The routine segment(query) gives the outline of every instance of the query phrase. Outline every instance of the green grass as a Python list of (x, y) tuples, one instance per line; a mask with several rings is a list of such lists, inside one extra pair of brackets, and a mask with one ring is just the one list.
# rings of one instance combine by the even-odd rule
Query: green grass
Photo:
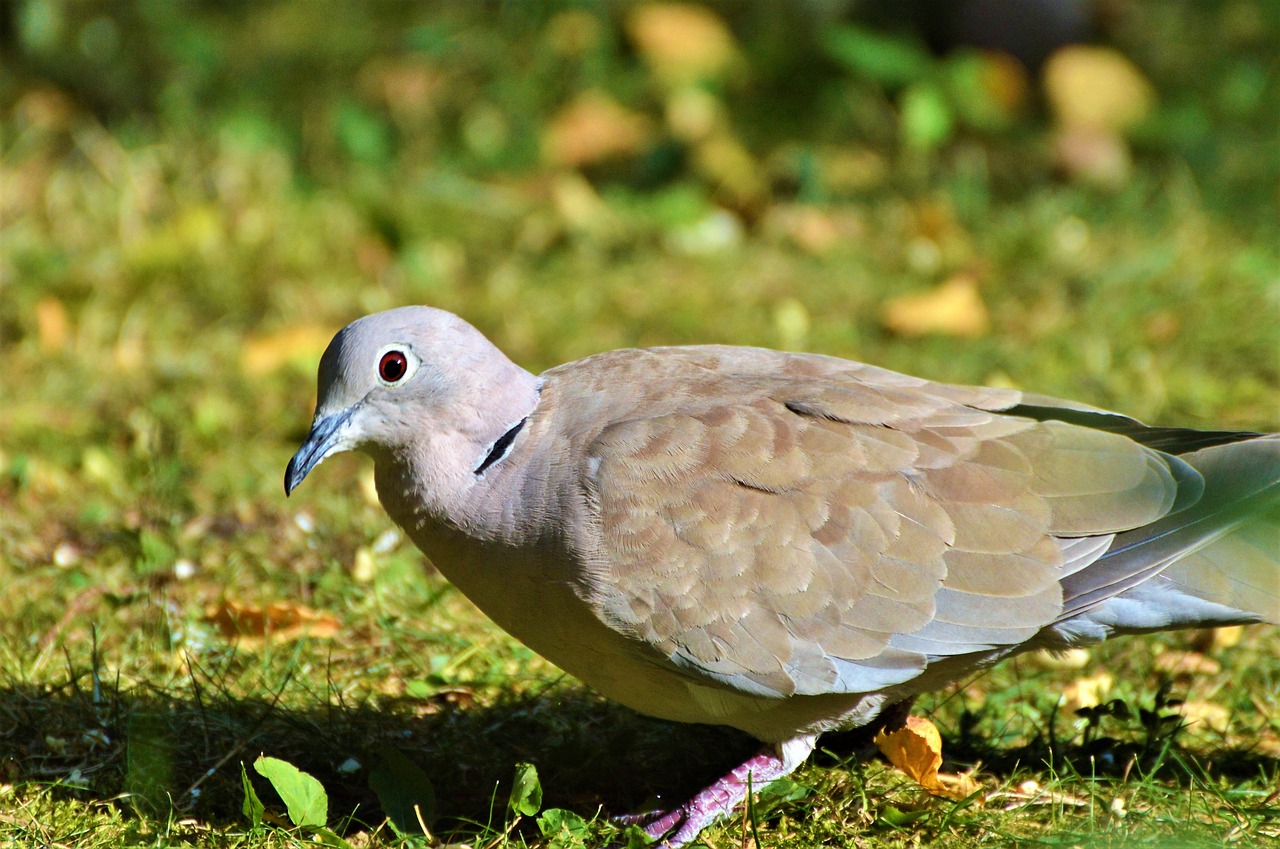
[[(611, 832), (603, 817), (688, 792), (753, 747), (727, 729), (670, 726), (604, 702), (494, 628), (396, 533), (371, 495), (369, 462), (349, 455), (332, 459), (288, 502), (280, 480), (312, 414), (315, 363), (330, 333), (361, 313), (423, 301), (461, 313), (532, 370), (619, 345), (727, 342), (823, 351), (951, 382), (1015, 384), (1169, 424), (1275, 430), (1280, 422), (1280, 243), (1270, 163), (1240, 155), (1254, 136), (1222, 126), (1225, 172), (1155, 145), (1122, 188), (1107, 192), (1053, 179), (1037, 139), (960, 139), (928, 161), (874, 149), (886, 177), (865, 190), (816, 205), (846, 228), (830, 251), (806, 252), (760, 215), (722, 250), (691, 254), (679, 247), (718, 200), (696, 175), (684, 174), (656, 189), (603, 179), (588, 217), (563, 200), (578, 179), (521, 160), (521, 169), (413, 154), (372, 166), (289, 138), (287, 131), (226, 106), (102, 122), (33, 81), (4, 76), (0, 93), (19, 104), (0, 123), (0, 845), (271, 847), (314, 845), (252, 765), (260, 754), (284, 759), (319, 778), (329, 798), (329, 826), (353, 846), (421, 845), (389, 827), (370, 779), (392, 746), (428, 776), (435, 792), (431, 845), (516, 846), (541, 840), (533, 815), (515, 822), (506, 805), (517, 762), (537, 765), (546, 807), (571, 810), (590, 822), (594, 842)], [(943, 730), (949, 769), (975, 769), (983, 794), (962, 803), (931, 797), (854, 742), (836, 740), (777, 794), (703, 837), (710, 847), (736, 846), (757, 833), (763, 846), (1270, 846), (1280, 835), (1280, 633), (1253, 627), (1237, 645), (1212, 652), (1222, 668), (1191, 676), (1163, 671), (1159, 651), (1190, 647), (1191, 635), (1163, 635), (1096, 648), (1082, 671), (1025, 656), (918, 704)], [(977, 338), (895, 336), (880, 321), (887, 299), (929, 288), (961, 271), (976, 274), (992, 327)], [(1147, 728), (1137, 719), (1103, 718), (1096, 729), (1055, 707), (1067, 686), (1098, 668), (1114, 675), (1110, 697), (1156, 712), (1162, 694), (1224, 709), (1227, 725)], [(226, 636), (211, 618), (228, 603), (304, 605), (337, 626), (335, 637), (266, 641)], [(257, 829), (243, 810), (242, 763), (269, 812)], [(1187, 80), (1192, 58), (1163, 58), (1169, 80)], [(475, 61), (502, 64), (492, 41)]]

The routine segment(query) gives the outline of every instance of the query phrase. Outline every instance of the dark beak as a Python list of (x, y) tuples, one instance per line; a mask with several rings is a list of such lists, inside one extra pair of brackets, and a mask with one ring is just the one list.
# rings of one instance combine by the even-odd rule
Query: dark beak
[(304, 480), (311, 470), (335, 450), (338, 434), (347, 423), (354, 411), (352, 407), (327, 416), (316, 418), (304, 442), (287, 466), (284, 479), (284, 486), (287, 497)]

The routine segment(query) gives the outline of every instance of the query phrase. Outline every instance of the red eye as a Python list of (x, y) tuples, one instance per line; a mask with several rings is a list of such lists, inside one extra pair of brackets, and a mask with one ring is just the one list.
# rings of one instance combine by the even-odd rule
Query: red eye
[(392, 349), (383, 355), (379, 364), (379, 374), (382, 380), (388, 383), (395, 383), (402, 379), (407, 372), (408, 362), (404, 353)]

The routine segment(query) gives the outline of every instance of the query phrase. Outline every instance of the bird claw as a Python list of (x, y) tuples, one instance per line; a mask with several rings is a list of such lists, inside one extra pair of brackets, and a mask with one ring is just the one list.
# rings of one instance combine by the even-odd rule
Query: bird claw
[(614, 823), (625, 826), (636, 825), (648, 836), (657, 841), (653, 846), (657, 849), (677, 849), (693, 841), (702, 830), (715, 822), (728, 816), (745, 800), (749, 792), (756, 792), (790, 772), (798, 763), (783, 759), (775, 747), (767, 747), (698, 793), (684, 804), (672, 809), (620, 815), (610, 818)]

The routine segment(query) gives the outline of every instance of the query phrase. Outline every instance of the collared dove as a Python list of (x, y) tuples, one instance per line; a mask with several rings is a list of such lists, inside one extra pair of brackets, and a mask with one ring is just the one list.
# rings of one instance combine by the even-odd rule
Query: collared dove
[(764, 750), (678, 808), (647, 817), (644, 830), (675, 848), (809, 756), (821, 732), (873, 724), (916, 696), (1021, 651), (1075, 647), (1126, 633), (1280, 620), (1280, 435), (1148, 427), (1119, 414), (1014, 390), (940, 384), (837, 358), (731, 346), (672, 347), (602, 353), (534, 375), (514, 364), (479, 332), (453, 314), (426, 307), (406, 307), (364, 317), (338, 332), (320, 361), (318, 403), (310, 432), (285, 472), (287, 494), (330, 454), (355, 448), (373, 457), (377, 490), (385, 509), (447, 578), (510, 634), (605, 695), (650, 716), (738, 727), (765, 742)]

